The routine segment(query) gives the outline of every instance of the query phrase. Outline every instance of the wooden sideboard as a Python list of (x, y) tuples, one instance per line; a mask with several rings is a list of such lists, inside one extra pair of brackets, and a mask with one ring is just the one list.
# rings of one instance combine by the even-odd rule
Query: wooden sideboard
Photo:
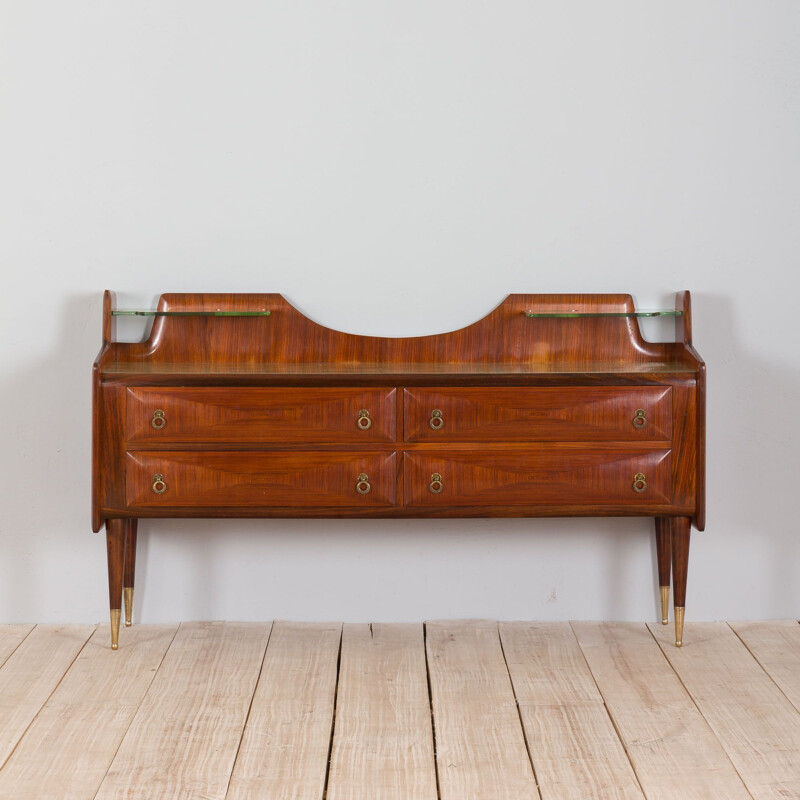
[(277, 294), (163, 294), (148, 339), (139, 343), (114, 342), (114, 297), (104, 293), (103, 346), (94, 364), (92, 529), (106, 528), (112, 648), (117, 649), (123, 595), (127, 625), (131, 623), (138, 519), (178, 517), (460, 517), (641, 516), (654, 518), (663, 623), (667, 622), (671, 575), (677, 646), (681, 645), (691, 523), (702, 531), (705, 517), (705, 365), (692, 346), (690, 293), (676, 295), (676, 342), (652, 343), (643, 340), (631, 295), (511, 295), (482, 320), (454, 332), (411, 338), (368, 337), (337, 332), (311, 321)]

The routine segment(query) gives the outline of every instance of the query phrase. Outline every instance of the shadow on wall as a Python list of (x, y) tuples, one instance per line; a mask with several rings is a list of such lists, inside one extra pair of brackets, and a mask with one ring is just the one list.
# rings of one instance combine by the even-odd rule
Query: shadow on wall
[[(7, 448), (3, 464), (4, 479), (3, 530), (0, 539), (0, 606), (4, 617), (14, 620), (75, 619), (75, 609), (70, 607), (70, 597), (88, 587), (71, 585), (69, 578), (87, 571), (87, 563), (98, 563), (105, 550), (98, 538), (79, 535), (89, 529), (89, 498), (91, 419), (91, 363), (100, 346), (100, 293), (71, 295), (54, 310), (60, 321), (49, 355), (5, 376), (2, 394), (9, 408), (6, 418), (15, 420), (5, 433)], [(32, 309), (32, 313), (47, 314), (47, 307)], [(88, 358), (87, 347), (94, 349)]]
[[(585, 618), (598, 618), (598, 610), (615, 618), (626, 619), (626, 607), (642, 598), (629, 580), (631, 573), (649, 572), (641, 547), (633, 547), (653, 526), (647, 519), (603, 520), (588, 518), (580, 521), (563, 519), (369, 520), (174, 520), (143, 521), (140, 525), (139, 573), (152, 573), (152, 594), (144, 592), (137, 576), (136, 613), (167, 620), (154, 597), (170, 595), (169, 602), (200, 619), (236, 618), (257, 620), (277, 617), (318, 621), (388, 621), (462, 617), (563, 619), (562, 600), (566, 561), (577, 566), (588, 552), (601, 551), (590, 566), (593, 584), (601, 584), (609, 598), (599, 607), (585, 603)], [(167, 575), (164, 562), (174, 565)]]
[[(732, 586), (744, 601), (739, 617), (751, 616), (756, 609), (765, 609), (760, 615), (797, 616), (800, 606), (800, 539), (795, 515), (796, 498), (800, 489), (800, 464), (793, 441), (800, 394), (800, 370), (797, 359), (788, 365), (769, 362), (770, 353), (750, 354), (740, 334), (744, 323), (736, 314), (729, 296), (695, 293), (695, 343), (708, 362), (708, 400), (707, 531), (696, 536), (708, 551), (709, 565), (725, 554), (727, 562), (736, 566), (693, 577), (716, 588), (723, 583)], [(781, 327), (791, 328), (790, 319), (765, 316), (760, 322), (779, 336)], [(725, 608), (720, 608), (718, 618), (731, 619)], [(703, 333), (698, 337), (698, 320)], [(690, 556), (690, 583), (693, 576)]]
[[(331, 556), (331, 539), (342, 538), (343, 557), (357, 553), (395, 565), (380, 581), (387, 601), (404, 608), (405, 576), (417, 564), (453, 562), (439, 578), (433, 573), (413, 590), (422, 594), (417, 603), (443, 609), (453, 616), (502, 616), (503, 598), (530, 596), (531, 617), (544, 610), (541, 587), (518, 581), (526, 566), (508, 562), (522, 553), (534, 563), (556, 551), (583, 573), (597, 571), (602, 575), (603, 611), (612, 618), (622, 618), (635, 599), (625, 577), (647, 565), (630, 565), (633, 536), (649, 536), (654, 621), (659, 609), (652, 521), (643, 519), (585, 520), (291, 521), (144, 521), (140, 528), (135, 615), (140, 620), (151, 556), (150, 529), (173, 537), (181, 567), (192, 571), (183, 600), (205, 618), (219, 617), (216, 600), (236, 586), (230, 572), (221, 573), (219, 563), (230, 538), (219, 534), (219, 526), (236, 526), (236, 541), (254, 560), (265, 605), (253, 609), (257, 616), (272, 617), (267, 602), (270, 579), (291, 592), (295, 578), (285, 568), (300, 570), (304, 560), (320, 571), (332, 565), (318, 563), (320, 550)], [(699, 601), (718, 618), (731, 618), (731, 607), (716, 599), (734, 594), (741, 602), (735, 617), (787, 615), (800, 605), (800, 546), (792, 513), (799, 475), (793, 449), (793, 419), (800, 394), (800, 372), (758, 359), (745, 352), (730, 300), (722, 295), (695, 295), (695, 342), (709, 365), (708, 424), (708, 531), (693, 535), (687, 606)], [(3, 466), (6, 487), (0, 545), (0, 611), (9, 621), (86, 618), (83, 608), (97, 609), (92, 618), (104, 620), (107, 607), (104, 536), (90, 533), (91, 362), (100, 346), (100, 293), (71, 296), (62, 304), (60, 334), (49, 356), (10, 376), (3, 389), (8, 418), (16, 421), (7, 432), (8, 448)], [(475, 580), (477, 605), (440, 603), (448, 585)], [(360, 592), (358, 565), (354, 565), (343, 593)], [(601, 564), (579, 564), (587, 549), (603, 553)], [(503, 590), (507, 572), (515, 574), (513, 589)], [(373, 597), (365, 592), (364, 612), (369, 615)], [(587, 606), (585, 616), (594, 617), (598, 609)], [(499, 607), (488, 607), (494, 594)], [(320, 618), (326, 617), (323, 595)]]

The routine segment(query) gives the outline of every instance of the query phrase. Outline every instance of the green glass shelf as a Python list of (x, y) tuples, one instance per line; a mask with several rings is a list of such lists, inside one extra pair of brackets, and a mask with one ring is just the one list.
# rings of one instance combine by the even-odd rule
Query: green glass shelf
[(257, 311), (172, 311), (146, 310), (112, 310), (112, 316), (141, 316), (145, 317), (170, 316), (204, 316), (227, 317), (263, 317), (270, 316), (271, 312), (267, 310)]
[(550, 311), (546, 312), (530, 311), (524, 312), (526, 317), (533, 318), (569, 318), (592, 317), (627, 318), (652, 317), (678, 317), (682, 316), (683, 312), (679, 310), (639, 310), (628, 312), (587, 312), (565, 311)]

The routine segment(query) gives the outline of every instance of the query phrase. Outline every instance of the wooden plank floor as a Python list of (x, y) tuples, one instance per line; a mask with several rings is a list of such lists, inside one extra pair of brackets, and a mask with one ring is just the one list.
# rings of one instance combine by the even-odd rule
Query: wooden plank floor
[(0, 625), (0, 799), (135, 800), (500, 800), (747, 800), (800, 798), (800, 624), (796, 621), (686, 624), (683, 649), (673, 648), (671, 629), (654, 624), (494, 622), (482, 621), (434, 621), (425, 624), (187, 623), (180, 626), (137, 626), (123, 631), (119, 652), (109, 650), (107, 625)]

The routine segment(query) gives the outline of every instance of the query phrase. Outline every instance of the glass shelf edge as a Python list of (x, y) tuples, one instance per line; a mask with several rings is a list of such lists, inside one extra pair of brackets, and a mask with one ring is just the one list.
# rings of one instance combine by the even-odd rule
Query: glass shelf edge
[(533, 318), (569, 318), (592, 317), (625, 318), (654, 317), (678, 317), (682, 316), (683, 312), (679, 310), (646, 310), (627, 312), (570, 312), (566, 311), (546, 312), (530, 311), (523, 312), (526, 317)]
[(270, 310), (256, 311), (170, 311), (146, 310), (112, 310), (112, 316), (204, 316), (231, 317), (266, 317), (271, 315)]

